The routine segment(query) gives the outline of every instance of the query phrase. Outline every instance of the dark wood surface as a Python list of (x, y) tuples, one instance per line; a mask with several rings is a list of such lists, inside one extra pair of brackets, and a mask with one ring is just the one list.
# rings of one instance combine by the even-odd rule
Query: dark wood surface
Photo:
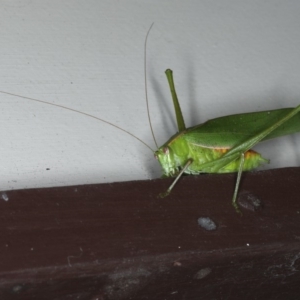
[[(1, 194), (0, 201), (0, 299), (94, 299), (131, 299), (135, 300), (152, 299), (300, 299), (300, 168), (287, 168), (274, 170), (243, 173), (239, 199), (243, 216), (238, 215), (230, 204), (235, 181), (235, 174), (221, 175), (206, 175), (183, 178), (169, 197), (159, 200), (156, 196), (166, 188), (172, 180), (164, 179), (79, 186), (9, 191)], [(202, 227), (198, 222), (208, 220), (209, 229)]]

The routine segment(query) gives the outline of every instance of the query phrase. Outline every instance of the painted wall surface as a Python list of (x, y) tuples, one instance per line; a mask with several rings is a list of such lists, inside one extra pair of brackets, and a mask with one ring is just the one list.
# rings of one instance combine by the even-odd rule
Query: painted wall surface
[[(155, 22), (149, 37), (147, 51), (149, 102), (153, 127), (159, 144), (163, 144), (176, 130), (175, 119), (170, 94), (164, 72), (168, 68), (173, 69), (178, 93), (187, 125), (192, 126), (212, 118), (228, 114), (297, 106), (300, 102), (300, 32), (300, 1), (172, 1), (109, 0), (105, 1), (75, 1), (5, 0), (0, 2), (0, 90), (47, 101), (79, 110), (107, 120), (133, 133), (155, 149), (149, 128), (145, 102), (144, 71), (144, 41), (150, 25)], [(0, 94), (1, 125), (0, 130), (0, 190), (146, 179), (160, 177), (160, 168), (149, 149), (129, 136), (114, 128), (90, 118), (65, 110), (6, 95)], [(270, 168), (300, 165), (300, 134), (284, 138), (267, 142), (255, 148), (271, 160)]]

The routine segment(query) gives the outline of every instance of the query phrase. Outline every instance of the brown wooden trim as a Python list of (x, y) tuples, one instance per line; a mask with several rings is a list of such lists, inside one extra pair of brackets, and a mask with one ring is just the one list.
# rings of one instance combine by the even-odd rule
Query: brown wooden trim
[[(300, 178), (300, 167), (244, 173), (241, 181), (240, 200), (245, 208), (241, 208), (243, 216), (237, 214), (230, 203), (236, 174), (191, 176), (182, 178), (170, 196), (164, 199), (158, 199), (157, 195), (169, 186), (171, 179), (164, 179), (79, 186), (8, 191), (0, 199), (0, 299), (137, 299), (298, 299), (300, 291), (300, 201), (299, 193)], [(198, 225), (198, 218), (210, 218), (216, 225), (216, 230), (207, 230)]]

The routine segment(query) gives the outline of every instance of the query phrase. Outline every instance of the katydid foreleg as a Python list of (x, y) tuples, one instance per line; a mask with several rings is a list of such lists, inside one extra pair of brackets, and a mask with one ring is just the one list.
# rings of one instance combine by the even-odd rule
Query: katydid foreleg
[(159, 194), (159, 197), (162, 198), (163, 198), (169, 195), (173, 188), (176, 184), (177, 182), (184, 173), (185, 171), (188, 167), (193, 161), (192, 159), (188, 159), (186, 163), (182, 169), (173, 181), (171, 185), (169, 187), (166, 192), (162, 193)]

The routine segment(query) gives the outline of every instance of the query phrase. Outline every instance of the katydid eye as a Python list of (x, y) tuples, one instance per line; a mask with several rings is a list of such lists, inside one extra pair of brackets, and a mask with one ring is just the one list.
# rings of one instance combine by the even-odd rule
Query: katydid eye
[(166, 154), (170, 153), (169, 152), (169, 148), (168, 147), (164, 147), (163, 149), (163, 153)]

